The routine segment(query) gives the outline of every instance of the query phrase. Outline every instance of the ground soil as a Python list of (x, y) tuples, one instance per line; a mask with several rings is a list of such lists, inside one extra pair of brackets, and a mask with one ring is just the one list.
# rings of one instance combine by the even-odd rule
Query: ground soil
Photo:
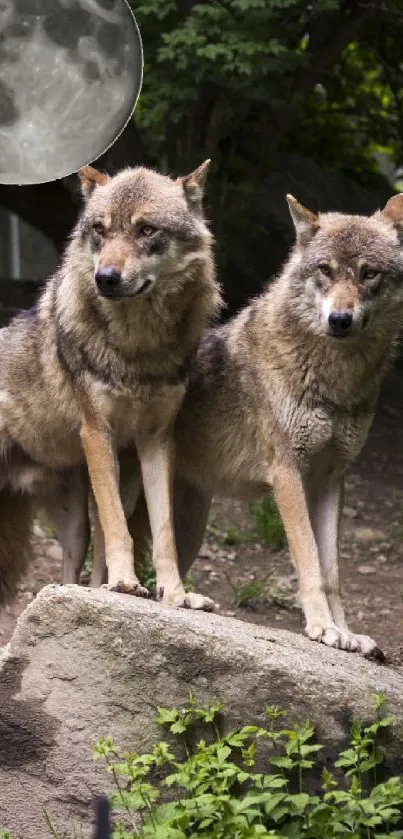
[[(388, 666), (403, 667), (403, 371), (396, 371), (389, 377), (383, 391), (379, 409), (367, 445), (347, 477), (341, 553), (345, 605), (351, 627), (357, 632), (371, 634), (386, 653)], [(220, 500), (213, 504), (209, 530), (200, 555), (192, 570), (192, 584), (197, 590), (213, 597), (221, 614), (234, 616), (242, 620), (301, 632), (303, 628), (302, 615), (298, 603), (296, 578), (287, 550), (272, 550), (259, 543), (254, 533), (252, 520), (247, 506), (236, 501)], [(37, 524), (35, 530), (35, 559), (19, 591), (17, 601), (0, 614), (0, 646), (9, 640), (18, 616), (43, 585), (60, 580), (61, 555), (58, 543)], [(244, 605), (236, 605), (244, 598)]]

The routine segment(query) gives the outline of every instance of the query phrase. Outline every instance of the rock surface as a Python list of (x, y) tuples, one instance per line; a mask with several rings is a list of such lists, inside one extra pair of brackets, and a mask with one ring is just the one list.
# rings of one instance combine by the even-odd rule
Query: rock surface
[(166, 609), (157, 604), (107, 592), (76, 587), (47, 586), (21, 616), (10, 644), (4, 649), (0, 661), (0, 828), (8, 828), (16, 839), (48, 839), (42, 812), (46, 806), (62, 837), (72, 834), (72, 826), (83, 826), (83, 837), (90, 836), (90, 808), (94, 795), (107, 791), (107, 777), (92, 763), (90, 746), (101, 736), (112, 735), (124, 748), (147, 749), (160, 736), (154, 721), (157, 707), (182, 704), (191, 688), (201, 704), (217, 699), (225, 702), (227, 726), (263, 721), (265, 705), (273, 703), (290, 710), (295, 721), (308, 718), (317, 726), (319, 737), (337, 746), (346, 735), (353, 714), (367, 717), (370, 713), (370, 698), (373, 691), (387, 693), (390, 711), (398, 718), (388, 754), (398, 762), (403, 752), (403, 676), (397, 672), (346, 653), (330, 650), (287, 632), (263, 628), (212, 615)]

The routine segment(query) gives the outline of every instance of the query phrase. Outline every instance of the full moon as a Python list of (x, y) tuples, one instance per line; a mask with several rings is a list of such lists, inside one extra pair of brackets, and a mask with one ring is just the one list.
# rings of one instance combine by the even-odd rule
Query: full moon
[(134, 17), (125, 0), (0, 0), (0, 183), (25, 185), (45, 182), (66, 176), (99, 157), (114, 143), (132, 115), (142, 84), (143, 58), (141, 39)]

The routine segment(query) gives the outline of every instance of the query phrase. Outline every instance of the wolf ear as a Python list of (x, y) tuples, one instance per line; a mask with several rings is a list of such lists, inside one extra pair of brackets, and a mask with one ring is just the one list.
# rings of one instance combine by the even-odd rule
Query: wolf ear
[(211, 163), (211, 159), (207, 159), (204, 163), (200, 165), (197, 169), (188, 175), (177, 179), (182, 184), (188, 204), (195, 210), (201, 210), (203, 194), (209, 168)]
[(300, 204), (292, 195), (288, 194), (286, 198), (295, 228), (296, 232), (297, 242), (302, 245), (307, 245), (319, 228), (319, 223), (318, 216)]
[(390, 223), (396, 228), (400, 238), (403, 239), (403, 193), (399, 193), (391, 197), (386, 204), (383, 210), (378, 214), (382, 220), (384, 220)]
[(109, 180), (109, 176), (103, 173), (102, 173), (90, 166), (83, 166), (77, 173), (81, 182), (81, 187), (84, 198), (88, 198), (92, 193), (96, 185), (104, 185)]

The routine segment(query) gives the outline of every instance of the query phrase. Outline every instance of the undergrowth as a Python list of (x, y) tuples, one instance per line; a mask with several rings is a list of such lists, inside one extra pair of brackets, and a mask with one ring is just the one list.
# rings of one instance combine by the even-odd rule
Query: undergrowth
[[(323, 745), (316, 742), (310, 722), (284, 727), (286, 712), (272, 706), (266, 709), (267, 726), (248, 725), (225, 734), (221, 732), (221, 703), (200, 708), (191, 694), (183, 708), (158, 708), (158, 724), (171, 735), (170, 742), (160, 740), (149, 753), (123, 753), (111, 738), (100, 738), (93, 749), (94, 760), (102, 760), (108, 774), (112, 777), (114, 789), (111, 797), (114, 825), (112, 839), (259, 839), (263, 838), (350, 839), (403, 839), (403, 784), (400, 776), (379, 780), (385, 769), (380, 741), (382, 732), (392, 726), (393, 718), (385, 715), (385, 696), (373, 696), (374, 720), (366, 724), (354, 719), (349, 743), (330, 767)], [(60, 833), (46, 810), (43, 816), (50, 836), (56, 839), (67, 836)], [(12, 839), (8, 831), (0, 831), (0, 839)], [(79, 839), (81, 831), (72, 830), (69, 836)]]
[(266, 546), (276, 550), (280, 550), (286, 546), (286, 536), (280, 515), (273, 496), (266, 496), (263, 500), (252, 502), (249, 506), (250, 512), (257, 535), (261, 542)]
[(265, 587), (271, 576), (269, 573), (263, 580), (258, 579), (256, 575), (255, 575), (250, 579), (243, 583), (234, 583), (230, 574), (226, 574), (227, 582), (231, 590), (233, 599), (233, 604), (238, 608), (242, 608), (251, 607), (260, 598), (264, 595)]
[[(379, 741), (380, 732), (392, 725), (393, 719), (384, 715), (385, 697), (374, 696), (375, 720), (365, 725), (357, 720), (353, 722), (349, 747), (340, 752), (332, 768), (323, 768), (316, 790), (312, 795), (312, 771), (318, 774), (325, 761), (320, 755), (324, 746), (315, 742), (313, 729), (309, 722), (283, 728), (285, 713), (274, 706), (266, 709), (267, 727), (249, 725), (225, 734), (220, 733), (221, 704), (201, 709), (191, 695), (184, 708), (158, 709), (158, 724), (177, 738), (176, 747), (162, 739), (148, 754), (124, 754), (110, 738), (99, 740), (94, 749), (94, 759), (103, 759), (116, 787), (111, 799), (115, 818), (114, 839), (231, 839), (251, 839), (255, 837), (325, 839), (348, 836), (357, 839), (403, 838), (403, 784), (401, 778), (394, 777), (378, 782), (376, 772), (384, 760)], [(268, 770), (258, 769), (263, 760)]]

